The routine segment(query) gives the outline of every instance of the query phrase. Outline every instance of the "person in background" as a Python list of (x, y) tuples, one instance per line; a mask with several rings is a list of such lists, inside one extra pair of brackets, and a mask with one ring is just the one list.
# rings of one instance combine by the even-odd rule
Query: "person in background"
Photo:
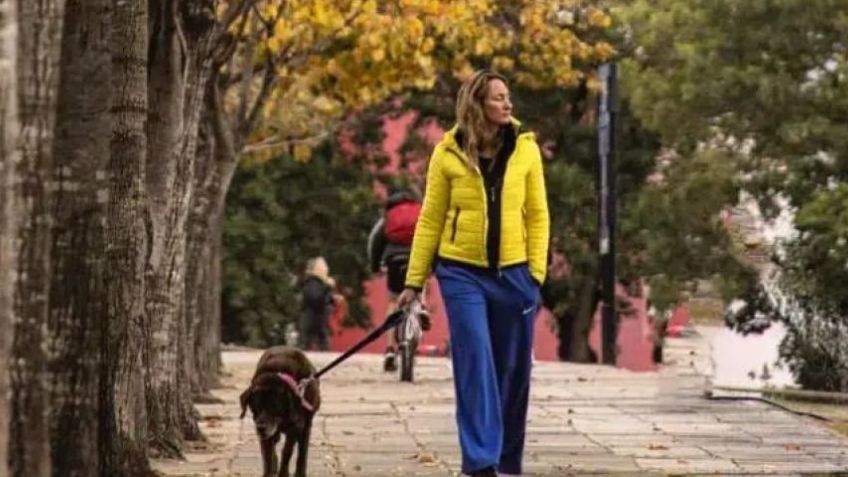
[(539, 302), (539, 287), (546, 277), (550, 225), (540, 149), (533, 133), (524, 130), (514, 117), (506, 78), (490, 71), (479, 71), (466, 81), (459, 90), (456, 108), (457, 125), (445, 134), (429, 161), (423, 205), (413, 241), (404, 290), (398, 300), (398, 306), (406, 306), (417, 300), (433, 263), (448, 316), (463, 474), (479, 477), (521, 473), (528, 408), (534, 321)]
[[(403, 292), (411, 245), (421, 206), (419, 195), (407, 187), (397, 187), (389, 190), (384, 213), (373, 227), (369, 235), (368, 246), (368, 255), (372, 273), (379, 273), (385, 266), (388, 297), (387, 317), (397, 309), (396, 303), (398, 295)], [(397, 370), (397, 345), (394, 333), (386, 333), (387, 343), (383, 367), (384, 371), (389, 372)], [(422, 329), (429, 329), (429, 316), (421, 315)]]
[(329, 319), (333, 309), (333, 289), (336, 283), (329, 275), (329, 268), (326, 261), (323, 257), (319, 256), (308, 260), (306, 270), (306, 275), (302, 287), (302, 301), (303, 313), (300, 325), (300, 347), (307, 351), (314, 343), (321, 351), (329, 350)]

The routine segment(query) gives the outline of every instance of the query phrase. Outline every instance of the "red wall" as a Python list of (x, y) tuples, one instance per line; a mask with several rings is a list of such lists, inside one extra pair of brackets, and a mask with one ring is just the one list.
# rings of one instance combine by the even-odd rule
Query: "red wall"
[[(633, 315), (623, 316), (619, 319), (617, 341), (618, 353), (616, 357), (616, 366), (634, 371), (652, 371), (656, 369), (652, 354), (653, 350), (653, 330), (649, 320), (645, 297), (630, 297), (619, 284), (616, 291), (619, 298), (629, 301), (634, 310)], [(600, 361), (602, 356), (601, 347), (601, 310), (599, 306), (595, 313), (593, 325), (590, 334), (590, 346)]]

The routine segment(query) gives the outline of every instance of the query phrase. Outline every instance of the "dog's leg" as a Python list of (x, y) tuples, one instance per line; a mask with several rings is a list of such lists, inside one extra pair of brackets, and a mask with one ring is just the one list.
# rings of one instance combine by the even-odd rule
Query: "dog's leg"
[(289, 477), (289, 466), (291, 458), (292, 457), (295, 443), (295, 438), (290, 435), (291, 434), (286, 434), (285, 442), (283, 448), (282, 453), (281, 464), (279, 470), (278, 477)]
[(309, 445), (312, 422), (312, 417), (308, 417), (306, 421), (303, 431), (298, 442), (298, 452), (296, 466), (295, 477), (306, 477), (306, 471)]
[(275, 451), (276, 444), (279, 440), (279, 433), (273, 437), (266, 439), (260, 439), (260, 443), (263, 465), (263, 477), (274, 477), (277, 470), (277, 457)]

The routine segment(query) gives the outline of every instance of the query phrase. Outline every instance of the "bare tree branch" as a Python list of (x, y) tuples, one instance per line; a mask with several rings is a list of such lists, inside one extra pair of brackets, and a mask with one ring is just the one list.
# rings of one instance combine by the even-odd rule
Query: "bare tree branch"
[(242, 16), (240, 24), (236, 29), (236, 33), (232, 33), (225, 31), (220, 35), (213, 46), (213, 60), (215, 68), (219, 69), (234, 57), (239, 44), (240, 39), (243, 37), (251, 15), (247, 14)]
[[(242, 68), (242, 74), (239, 98), (239, 103), (236, 115), (237, 120), (241, 124), (246, 116), (247, 112), (251, 84), (253, 83), (254, 74), (260, 72), (253, 67), (252, 63), (255, 52), (257, 41), (248, 41), (245, 47), (242, 55), (246, 64)], [(263, 63), (267, 69), (267, 61)]]
[(231, 25), (241, 17), (259, 1), (257, 0), (242, 0), (239, 2), (230, 3), (230, 6), (227, 11), (223, 14), (220, 26), (222, 32), (227, 31)]
[(206, 108), (208, 109), (212, 133), (215, 140), (216, 147), (223, 151), (227, 157), (237, 157), (237, 151), (233, 135), (233, 131), (224, 106), (217, 74), (213, 73), (207, 85), (207, 92), (205, 96)]
[(258, 121), (262, 109), (269, 98), (275, 86), (277, 77), (275, 64), (269, 58), (260, 90), (252, 105), (249, 113), (243, 120), (239, 128), (240, 137), (246, 138), (255, 127)]
[(326, 130), (314, 135), (292, 138), (282, 138), (278, 135), (271, 136), (260, 142), (253, 144), (249, 144), (242, 148), (242, 153), (250, 153), (257, 152), (268, 149), (286, 147), (292, 146), (298, 144), (303, 144), (316, 143), (328, 137), (332, 131), (331, 127)]

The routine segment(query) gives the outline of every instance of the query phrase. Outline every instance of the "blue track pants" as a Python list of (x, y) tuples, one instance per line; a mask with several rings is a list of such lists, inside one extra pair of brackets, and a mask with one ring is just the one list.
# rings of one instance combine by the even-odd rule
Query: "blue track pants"
[(537, 310), (539, 293), (526, 265), (509, 267), (499, 273), (451, 264), (439, 263), (435, 269), (448, 315), (457, 410), (456, 416), (462, 455), (462, 471), (466, 474), (493, 466), (503, 473), (521, 474), (529, 393), (534, 318)]

